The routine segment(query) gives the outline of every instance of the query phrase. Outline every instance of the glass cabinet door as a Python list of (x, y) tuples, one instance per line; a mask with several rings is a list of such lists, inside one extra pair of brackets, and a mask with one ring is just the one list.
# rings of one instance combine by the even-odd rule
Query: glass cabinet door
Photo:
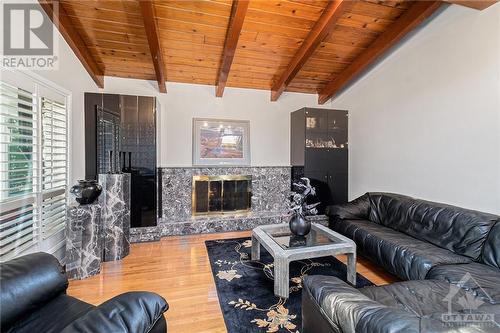
[(346, 111), (328, 111), (328, 148), (347, 148), (348, 140), (348, 117)]
[(306, 148), (315, 148), (338, 149), (347, 148), (347, 143), (348, 139), (347, 135), (348, 131), (348, 122), (347, 111), (312, 109), (307, 109), (305, 113), (306, 142), (305, 143)]
[(306, 140), (305, 144), (306, 148), (326, 148), (327, 143), (328, 139), (328, 114), (325, 110), (313, 109), (309, 109), (305, 111), (305, 116)]

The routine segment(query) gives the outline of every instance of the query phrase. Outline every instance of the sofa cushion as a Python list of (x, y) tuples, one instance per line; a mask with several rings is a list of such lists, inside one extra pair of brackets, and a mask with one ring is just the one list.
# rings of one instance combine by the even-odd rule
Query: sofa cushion
[[(426, 280), (420, 281), (406, 281), (384, 286), (375, 286), (356, 289), (335, 277), (323, 276), (307, 276), (304, 280), (304, 294), (316, 302), (320, 308), (320, 313), (327, 321), (333, 332), (344, 333), (367, 333), (382, 332), (386, 333), (407, 332), (445, 333), (466, 332), (498, 332), (498, 328), (495, 323), (500, 320), (500, 306), (483, 302), (469, 292), (443, 281)], [(303, 309), (303, 314), (309, 317), (308, 309)], [(304, 332), (315, 332), (304, 326)], [(471, 314), (478, 315), (473, 317), (472, 321), (467, 321)], [(308, 324), (308, 318), (303, 322)]]
[(482, 257), (482, 262), (493, 267), (500, 268), (500, 222), (497, 222), (493, 228), (490, 231), (487, 238), (483, 248)]
[(443, 280), (459, 286), (464, 289), (468, 290), (479, 297), (485, 302), (493, 304), (500, 304), (500, 270), (480, 263), (472, 263), (468, 264), (448, 265), (441, 265), (433, 267), (427, 274), (427, 279)]
[(65, 327), (93, 309), (94, 306), (67, 295), (63, 294), (50, 301), (17, 322), (8, 332), (11, 333), (30, 333), (37, 332), (52, 333), (61, 332)]
[(468, 328), (463, 332), (497, 332), (495, 324), (489, 321), (485, 323), (479, 322), (474, 326), (465, 320), (451, 321), (446, 318), (458, 318), (447, 315), (455, 315), (486, 314), (498, 320), (500, 316), (500, 307), (492, 304), (483, 302), (481, 298), (466, 290), (442, 280), (423, 280), (419, 281), (409, 281), (399, 282), (388, 285), (367, 287), (358, 290), (368, 298), (395, 310), (405, 311), (419, 318), (421, 332), (461, 332), (464, 326)]
[[(395, 308), (409, 312), (416, 316), (421, 317), (432, 315), (434, 313), (444, 313), (448, 311), (448, 299), (447, 297), (450, 292), (450, 287), (452, 288), (448, 282), (440, 280), (422, 280), (418, 281), (411, 281), (397, 282), (389, 285), (366, 287), (358, 290), (371, 299), (390, 307)], [(463, 309), (459, 302), (460, 297), (465, 296), (466, 290), (459, 289), (455, 297), (450, 298), (452, 309)]]
[[(443, 281), (426, 280), (422, 281), (407, 281), (379, 287), (375, 286), (356, 289), (335, 277), (323, 276), (309, 276), (304, 279), (304, 293), (312, 298), (319, 305), (321, 315), (329, 322), (333, 332), (344, 333), (367, 333), (382, 332), (387, 333), (406, 332), (446, 333), (465, 332), (498, 332), (498, 329), (492, 321), (475, 323), (449, 320), (449, 314), (456, 315), (486, 314), (485, 318), (500, 320), (500, 306), (483, 303), (470, 293)], [(308, 309), (303, 309), (304, 316), (309, 316)], [(304, 332), (315, 332), (304, 326)], [(308, 324), (308, 317), (303, 321)]]
[(329, 206), (326, 209), (325, 214), (330, 217), (336, 219), (360, 219), (365, 220), (369, 218), (370, 206), (370, 200), (369, 195), (368, 193), (354, 200), (347, 203)]
[[(311, 295), (321, 309), (322, 314), (330, 324), (334, 332), (349, 333), (396, 332), (415, 333), (419, 333), (419, 318), (408, 312), (403, 310), (388, 307), (368, 297), (338, 278), (327, 276), (316, 275), (312, 276), (307, 276), (304, 280), (304, 293)], [(305, 332), (314, 332), (307, 327), (303, 327)]]
[(432, 267), (442, 264), (447, 264), (468, 263), (472, 261), (470, 258), (458, 255), (448, 250), (441, 248), (386, 227), (366, 220), (342, 220), (331, 224), (331, 228), (352, 239), (356, 242), (358, 250), (368, 258), (380, 265), (390, 272), (405, 280), (412, 280), (425, 279), (427, 273)]
[(370, 220), (424, 241), (449, 250), (457, 254), (467, 256), (475, 260), (480, 260), (483, 245), (490, 230), (499, 219), (496, 215), (470, 210), (448, 205), (416, 199), (406, 196), (387, 193), (369, 193), (370, 201)]

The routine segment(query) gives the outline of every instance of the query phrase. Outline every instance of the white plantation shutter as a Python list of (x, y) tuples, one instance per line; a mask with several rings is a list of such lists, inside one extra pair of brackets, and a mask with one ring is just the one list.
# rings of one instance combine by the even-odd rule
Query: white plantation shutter
[(34, 205), (37, 187), (37, 171), (38, 163), (37, 146), (39, 134), (37, 126), (37, 113), (32, 92), (1, 82), (0, 87), (0, 200), (2, 204), (0, 212), (0, 258), (10, 258), (37, 243), (36, 233), (37, 229), (34, 223)]
[(50, 99), (43, 97), (41, 99), (42, 156), (41, 191), (42, 193), (40, 207), (42, 234), (43, 238), (45, 239), (64, 229), (66, 217), (66, 198), (67, 176), (67, 118), (65, 105)]
[(0, 188), (0, 200), (32, 194), (35, 185), (33, 181), (37, 174), (33, 171), (36, 167), (37, 139), (38, 135), (36, 110), (33, 106), (33, 93), (13, 87), (4, 83), (0, 83), (0, 164), (0, 179), (1, 183)]
[[(45, 82), (40, 82), (28, 76), (2, 72), (2, 82), (0, 82), (0, 255), (0, 261), (8, 260), (21, 254), (36, 251), (50, 251), (64, 243), (64, 231), (66, 219), (66, 199), (68, 172), (68, 126), (67, 107), (68, 95), (64, 95)], [(17, 83), (24, 88), (16, 87)]]
[(64, 189), (59, 191), (51, 191), (43, 195), (43, 200), (41, 204), (41, 214), (42, 236), (44, 240), (55, 234), (65, 229), (66, 215), (66, 197)]
[(0, 215), (0, 257), (2, 261), (10, 259), (14, 257), (18, 254), (32, 247), (37, 244), (36, 229), (34, 222), (34, 205), (27, 200), (23, 200), (23, 202), (20, 202), (19, 206), (10, 210), (2, 211)]

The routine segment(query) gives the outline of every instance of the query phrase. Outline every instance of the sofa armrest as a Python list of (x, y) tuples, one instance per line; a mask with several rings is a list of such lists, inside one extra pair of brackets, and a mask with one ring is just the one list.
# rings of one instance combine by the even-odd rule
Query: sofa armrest
[(1, 324), (2, 330), (6, 329), (24, 316), (38, 309), (48, 302), (66, 291), (68, 285), (68, 281), (64, 270), (57, 259), (49, 254), (40, 252), (19, 257), (4, 263), (0, 264), (0, 284)]
[(62, 331), (63, 333), (78, 332), (90, 332), (141, 333), (151, 332), (158, 322), (164, 320), (163, 313), (168, 309), (168, 305), (164, 298), (154, 293), (146, 292), (129, 292), (117, 296), (103, 303), (69, 325)]
[(327, 207), (326, 211), (326, 215), (330, 217), (341, 219), (362, 220), (368, 219), (369, 216), (370, 204), (368, 192), (362, 196), (348, 203), (330, 206)]
[[(320, 308), (323, 316), (326, 316), (332, 327), (340, 332), (347, 333), (398, 332), (418, 333), (420, 319), (416, 316), (405, 311), (388, 307), (376, 301), (371, 299), (343, 281), (337, 278), (329, 276), (307, 276), (304, 282), (305, 289), (303, 292), (309, 293)], [(311, 331), (304, 327), (304, 332)]]

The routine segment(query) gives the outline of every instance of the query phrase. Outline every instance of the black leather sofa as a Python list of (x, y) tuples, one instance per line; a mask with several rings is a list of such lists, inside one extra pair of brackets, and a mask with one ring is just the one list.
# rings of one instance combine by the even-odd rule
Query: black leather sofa
[(58, 332), (83, 332), (144, 333), (149, 332), (154, 333), (167, 332), (166, 323), (163, 313), (168, 309), (168, 305), (162, 297), (156, 294), (148, 292), (131, 292), (119, 295), (107, 301), (96, 307), (67, 295), (68, 281), (63, 268), (54, 256), (44, 253), (35, 253), (14, 259), (0, 265), (0, 315), (1, 319), (0, 328), (1, 332), (41, 332), (45, 333)]
[(358, 253), (405, 281), (383, 286), (374, 286), (357, 289), (334, 277), (322, 276), (310, 276), (305, 279), (302, 308), (304, 333), (343, 332), (500, 332), (500, 216), (493, 215), (390, 193), (368, 193), (347, 204), (328, 207), (327, 214), (330, 219), (330, 228), (356, 241)]

